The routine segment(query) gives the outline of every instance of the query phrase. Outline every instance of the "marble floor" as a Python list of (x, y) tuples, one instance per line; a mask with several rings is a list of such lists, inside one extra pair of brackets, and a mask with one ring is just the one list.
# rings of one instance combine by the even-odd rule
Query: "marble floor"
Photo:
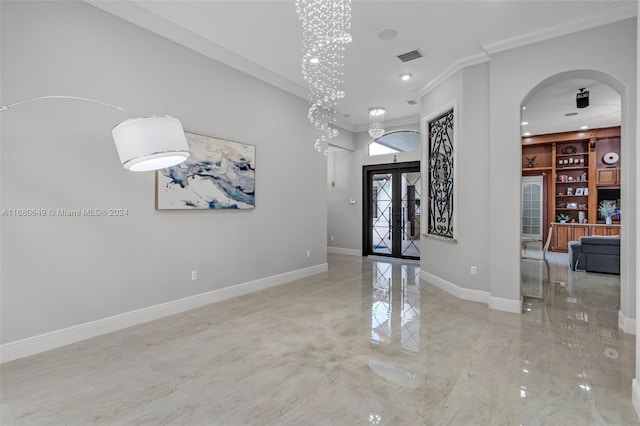
[(2, 365), (1, 370), (1, 425), (364, 425), (640, 425), (631, 404), (635, 338), (617, 330), (618, 295), (615, 280), (599, 274), (568, 273), (560, 260), (549, 259), (549, 268), (530, 267), (527, 276), (530, 281), (538, 270), (543, 281), (539, 289), (529, 282), (534, 297), (526, 297), (522, 316), (490, 310), (484, 304), (460, 300), (418, 278), (418, 264), (329, 254), (329, 272), (145, 324)]

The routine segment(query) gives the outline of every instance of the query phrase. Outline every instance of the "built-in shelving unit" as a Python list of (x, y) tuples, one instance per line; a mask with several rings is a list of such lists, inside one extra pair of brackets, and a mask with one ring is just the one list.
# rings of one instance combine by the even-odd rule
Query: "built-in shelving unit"
[[(566, 223), (575, 225), (604, 224), (604, 219), (598, 214), (598, 205), (603, 200), (615, 202), (620, 206), (620, 172), (619, 163), (611, 164), (611, 152), (620, 157), (620, 126), (581, 132), (568, 132), (527, 137), (522, 139), (522, 176), (543, 175), (546, 198), (546, 208), (544, 225), (547, 229), (552, 222), (557, 224), (566, 218)], [(571, 231), (565, 235), (575, 237), (581, 234), (574, 225)], [(552, 244), (564, 251), (567, 242), (553, 240), (559, 244)], [(614, 221), (612, 225), (619, 225), (619, 216)]]

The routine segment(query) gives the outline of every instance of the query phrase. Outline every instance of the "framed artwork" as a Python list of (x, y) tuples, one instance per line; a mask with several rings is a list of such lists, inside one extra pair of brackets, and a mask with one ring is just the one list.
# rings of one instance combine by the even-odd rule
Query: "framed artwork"
[(584, 195), (584, 189), (586, 188), (577, 188), (575, 192), (576, 197), (577, 196), (581, 196)]
[(255, 146), (184, 132), (192, 154), (184, 163), (158, 171), (156, 177), (156, 210), (188, 210), (199, 209), (203, 210), (224, 209), (255, 209)]
[(426, 174), (424, 180), (427, 184), (427, 203), (423, 203), (426, 209), (427, 221), (427, 232), (426, 236), (449, 241), (456, 243), (455, 212), (455, 103), (424, 119), (423, 126), (425, 162), (426, 167), (424, 167)]

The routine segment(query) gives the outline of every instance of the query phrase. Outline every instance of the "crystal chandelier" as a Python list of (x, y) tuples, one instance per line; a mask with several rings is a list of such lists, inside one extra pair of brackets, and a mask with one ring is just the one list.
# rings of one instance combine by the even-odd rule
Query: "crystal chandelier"
[(384, 116), (386, 112), (384, 108), (378, 107), (374, 107), (369, 110), (370, 125), (369, 130), (369, 134), (372, 138), (376, 139), (380, 137), (384, 134)]
[(303, 76), (309, 87), (310, 107), (308, 111), (308, 118), (315, 127), (316, 139), (314, 146), (318, 151), (327, 154), (327, 142), (338, 135), (338, 130), (329, 126), (335, 122), (335, 110), (338, 100), (344, 97), (345, 93), (341, 88), (342, 83), (343, 54), (346, 44), (351, 43), (350, 27), (351, 9), (350, 0), (295, 0), (296, 10), (303, 27), (303, 41), (304, 53), (302, 61), (302, 70)]

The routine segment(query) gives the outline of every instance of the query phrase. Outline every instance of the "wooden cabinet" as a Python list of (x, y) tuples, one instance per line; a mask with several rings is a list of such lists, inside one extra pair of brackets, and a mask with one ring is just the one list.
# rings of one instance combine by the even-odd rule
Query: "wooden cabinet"
[(593, 162), (592, 153), (590, 149), (590, 139), (559, 143), (552, 143), (552, 155), (554, 159), (553, 171), (556, 177), (553, 188), (555, 197), (553, 204), (555, 208), (553, 212), (552, 220), (565, 220), (578, 223), (595, 222), (595, 214), (590, 211), (590, 203), (593, 204), (595, 197), (594, 191), (595, 187), (592, 183), (594, 178), (591, 166)]
[(607, 168), (603, 169), (597, 169), (597, 180), (596, 184), (599, 186), (607, 186), (614, 187), (620, 185), (620, 168)]
[(620, 225), (589, 225), (589, 235), (609, 236), (613, 236), (620, 235)]
[(579, 224), (574, 224), (552, 223), (551, 225), (553, 229), (552, 233), (551, 250), (558, 252), (568, 252), (568, 243), (571, 241), (578, 241), (580, 237), (585, 236), (597, 235), (608, 236), (620, 235), (620, 225)]
[(582, 236), (589, 235), (589, 226), (585, 224), (569, 224), (553, 223), (552, 225), (553, 229), (552, 234), (551, 251), (566, 252), (568, 251), (568, 242), (577, 240)]
[[(598, 210), (599, 204), (605, 201), (614, 202), (620, 207), (620, 190), (621, 170), (619, 166), (620, 146), (620, 126), (615, 127), (522, 137), (522, 176), (543, 175), (544, 210), (543, 229), (549, 229), (550, 223), (564, 221), (568, 227), (557, 227), (552, 235), (551, 251), (567, 251), (568, 241), (577, 240), (584, 235), (619, 235), (619, 224), (614, 216), (614, 228), (590, 228), (591, 225), (606, 226)], [(612, 162), (617, 157), (618, 161)]]

